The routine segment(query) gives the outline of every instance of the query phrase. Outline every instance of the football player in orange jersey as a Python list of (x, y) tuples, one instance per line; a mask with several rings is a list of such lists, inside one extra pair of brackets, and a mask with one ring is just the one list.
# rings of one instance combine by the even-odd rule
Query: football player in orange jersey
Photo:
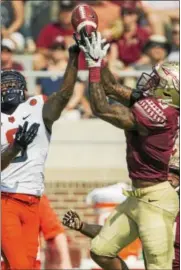
[[(36, 264), (34, 269), (41, 269), (42, 267), (40, 252), (41, 246), (41, 233), (46, 241), (45, 252), (45, 256), (44, 269), (72, 269), (69, 253), (68, 245), (67, 240), (64, 229), (55, 212), (51, 206), (48, 199), (46, 195), (43, 195), (41, 198), (39, 207), (40, 225), (40, 237), (39, 241), (40, 243), (38, 253), (36, 259)], [(4, 270), (5, 266), (3, 259), (1, 262), (1, 269)]]
[(77, 78), (79, 49), (77, 45), (72, 45), (69, 50), (69, 61), (65, 72), (63, 85), (59, 91), (51, 95), (48, 99), (41, 95), (28, 98), (26, 94), (27, 89), (26, 80), (22, 74), (13, 70), (5, 70), (1, 72), (1, 154), (13, 143), (14, 138), (19, 126), (23, 126), (24, 122), (27, 120), (30, 126), (35, 122), (39, 127), (35, 138), (28, 146), (24, 152), (24, 148), (13, 160), (11, 156), (6, 155), (2, 156), (6, 165), (11, 159), (12, 161), (2, 172), (1, 177), (1, 240), (2, 254), (5, 260), (6, 267), (12, 269), (31, 269), (34, 267), (38, 246), (39, 222), (39, 202), (44, 190), (44, 166), (48, 150), (53, 123), (59, 118), (62, 111), (65, 107), (73, 93), (74, 86)]

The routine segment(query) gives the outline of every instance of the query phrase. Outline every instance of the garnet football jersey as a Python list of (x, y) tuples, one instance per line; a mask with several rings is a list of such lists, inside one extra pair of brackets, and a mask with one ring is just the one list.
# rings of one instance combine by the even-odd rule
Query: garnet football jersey
[(37, 135), (32, 143), (28, 146), (27, 150), (23, 153), (18, 154), (8, 167), (1, 173), (1, 192), (20, 193), (29, 194), (34, 195), (41, 196), (44, 190), (44, 169), (45, 161), (47, 156), (48, 148), (50, 140), (50, 135), (46, 129), (43, 119), (42, 112), (43, 107), (44, 103), (44, 96), (40, 95), (35, 97), (30, 98), (25, 102), (19, 105), (12, 115), (8, 115), (1, 112), (1, 152), (3, 152), (13, 140), (19, 126), (19, 125), (23, 125), (26, 120), (29, 123), (28, 128), (35, 122), (40, 124), (39, 130)]
[(145, 98), (137, 102), (136, 102), (132, 108), (132, 112), (138, 125), (145, 127), (146, 133), (144, 134), (138, 131), (130, 131), (126, 132), (127, 146), (127, 161), (129, 173), (131, 179), (158, 179), (163, 180), (167, 179), (168, 171), (168, 166), (170, 158), (174, 145), (177, 136), (179, 119), (179, 114), (178, 110), (165, 104), (160, 101), (153, 98)]

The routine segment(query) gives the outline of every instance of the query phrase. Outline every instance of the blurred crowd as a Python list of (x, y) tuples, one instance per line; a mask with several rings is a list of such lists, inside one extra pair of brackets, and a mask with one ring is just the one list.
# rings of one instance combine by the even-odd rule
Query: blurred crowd
[[(179, 61), (180, 38), (179, 11), (179, 1), (141, 1), (137, 0), (107, 1), (70, 1), (62, 0), (58, 1), (38, 0), (34, 1), (24, 0), (15, 1), (9, 0), (1, 0), (1, 34), (2, 38), (1, 51), (1, 61), (2, 69), (8, 69), (12, 68), (21, 71), (25, 70), (23, 65), (14, 61), (13, 54), (32, 54), (33, 70), (38, 71), (50, 71), (63, 72), (66, 66), (68, 57), (68, 47), (74, 42), (72, 37), (73, 31), (71, 23), (71, 16), (73, 8), (80, 3), (87, 3), (92, 6), (98, 15), (99, 21), (99, 30), (102, 34), (111, 44), (106, 60), (109, 67), (117, 79), (129, 86), (134, 88), (136, 81), (136, 77), (130, 77), (120, 78), (121, 71), (127, 71), (142, 70), (146, 71), (151, 70), (152, 66), (167, 59), (171, 61)], [(64, 118), (89, 118), (93, 117), (89, 103), (88, 90), (87, 91), (88, 84), (79, 77), (75, 86), (74, 93), (63, 114)], [(59, 90), (63, 81), (63, 75), (59, 76), (36, 78), (36, 89), (35, 94), (44, 94), (48, 96), (54, 92)], [(79, 70), (87, 70), (83, 53), (81, 53), (79, 59)]]

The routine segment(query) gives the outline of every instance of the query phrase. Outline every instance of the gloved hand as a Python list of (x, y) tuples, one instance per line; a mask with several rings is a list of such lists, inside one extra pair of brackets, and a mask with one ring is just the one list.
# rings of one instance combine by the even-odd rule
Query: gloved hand
[(75, 230), (80, 231), (82, 227), (82, 223), (83, 224), (79, 216), (75, 211), (71, 210), (69, 210), (64, 216), (62, 221), (63, 225), (64, 225), (71, 229)]
[(93, 32), (90, 39), (87, 37), (83, 36), (84, 42), (84, 44), (83, 44), (79, 42), (79, 46), (81, 50), (85, 53), (85, 57), (87, 64), (89, 68), (96, 67), (101, 67), (101, 63), (103, 58), (105, 57), (110, 46), (110, 44), (105, 44), (106, 40), (105, 39), (101, 39), (101, 35), (100, 32)]
[(19, 126), (19, 128), (15, 136), (14, 144), (20, 148), (22, 149), (20, 150), (26, 150), (27, 146), (31, 143), (32, 143), (34, 139), (37, 135), (40, 124), (35, 123), (31, 125), (29, 129), (27, 131), (28, 123), (26, 120), (23, 126)]

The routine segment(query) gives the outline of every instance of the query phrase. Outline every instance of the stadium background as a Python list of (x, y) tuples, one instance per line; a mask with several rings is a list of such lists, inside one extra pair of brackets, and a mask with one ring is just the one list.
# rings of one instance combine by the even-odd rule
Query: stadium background
[[(100, 31), (111, 43), (111, 49), (107, 58), (108, 65), (118, 80), (130, 86), (135, 87), (137, 77), (144, 71), (150, 71), (152, 65), (166, 59), (179, 61), (179, 50), (180, 46), (179, 39), (179, 1), (73, 1), (45, 1), (12, 1), (19, 2), (18, 8), (10, 1), (1, 1), (2, 40), (1, 51), (2, 68), (12, 68), (23, 71), (28, 81), (28, 89), (30, 96), (39, 93), (47, 94), (47, 85), (52, 92), (59, 90), (67, 60), (67, 50), (72, 42), (70, 21), (66, 22), (68, 29), (59, 31), (54, 36), (52, 28), (47, 28), (60, 18), (65, 16), (66, 12), (71, 13), (72, 8), (79, 2), (87, 2), (92, 5), (98, 14)], [(83, 219), (91, 223), (95, 223), (97, 219), (94, 207), (85, 203), (86, 195), (95, 188), (119, 182), (129, 182), (125, 158), (125, 143), (124, 132), (100, 120), (93, 117), (90, 107), (87, 92), (87, 73), (85, 65), (80, 63), (78, 80), (74, 98), (73, 104), (66, 108), (60, 120), (54, 125), (52, 141), (46, 166), (46, 193), (56, 211), (61, 219), (66, 210), (72, 208), (78, 211)], [(89, 240), (75, 232), (67, 231), (74, 268), (79, 266), (82, 259), (89, 258)], [(130, 21), (131, 30), (125, 28)], [(47, 37), (51, 41), (48, 45), (45, 41)], [(136, 15), (136, 20), (127, 18)], [(118, 54), (114, 52), (117, 45)], [(126, 54), (130, 56), (128, 60), (125, 56)], [(140, 31), (134, 30), (139, 27)], [(18, 20), (16, 15), (18, 9)], [(125, 52), (123, 56), (121, 50)], [(19, 20), (16, 25), (14, 23)], [(129, 46), (133, 46), (131, 50)]]

